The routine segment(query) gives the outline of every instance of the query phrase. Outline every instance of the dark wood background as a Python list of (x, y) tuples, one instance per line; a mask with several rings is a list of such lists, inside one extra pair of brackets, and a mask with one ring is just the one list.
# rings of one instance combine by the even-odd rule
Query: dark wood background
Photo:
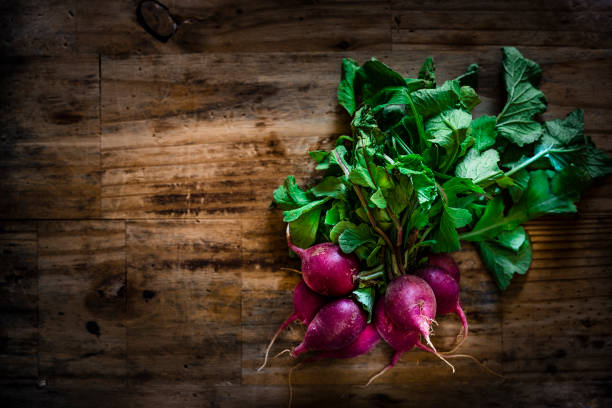
[[(279, 268), (298, 266), (287, 254), (281, 214), (268, 208), (273, 189), (290, 173), (306, 186), (317, 177), (305, 151), (329, 146), (349, 125), (335, 98), (341, 57), (350, 56), (361, 62), (374, 55), (405, 75), (415, 75), (424, 57), (434, 55), (441, 80), (460, 74), (471, 61), (481, 65), (479, 114), (498, 112), (504, 97), (500, 80), (501, 45), (513, 45), (541, 64), (544, 74), (541, 87), (550, 102), (545, 119), (560, 117), (577, 107), (585, 108), (586, 130), (603, 150), (612, 151), (612, 1), (604, 0), (433, 1), (225, 1), (167, 0), (171, 12), (188, 19), (168, 43), (157, 42), (136, 23), (134, 1), (0, 1), (1, 50), (0, 163), (0, 402), (13, 407), (208, 407), (283, 406), (287, 403), (289, 358), (281, 357), (262, 373), (256, 372), (268, 339), (291, 310), (291, 291), (298, 277)], [(502, 382), (468, 361), (457, 361), (454, 375), (438, 360), (421, 352), (406, 353), (398, 366), (367, 389), (361, 385), (390, 359), (391, 349), (382, 343), (368, 355), (349, 361), (319, 362), (295, 373), (295, 406), (374, 407), (390, 406), (441, 407), (603, 407), (612, 405), (612, 244), (612, 179), (607, 177), (580, 203), (580, 214), (539, 220), (527, 226), (534, 243), (534, 261), (528, 276), (516, 278), (506, 293), (499, 293), (470, 245), (457, 255), (462, 271), (462, 299), (473, 330), (463, 349), (507, 377)], [(448, 316), (436, 329), (434, 341), (442, 348), (451, 343), (458, 329), (457, 319)], [(304, 330), (295, 324), (280, 338), (275, 351), (297, 344)]]

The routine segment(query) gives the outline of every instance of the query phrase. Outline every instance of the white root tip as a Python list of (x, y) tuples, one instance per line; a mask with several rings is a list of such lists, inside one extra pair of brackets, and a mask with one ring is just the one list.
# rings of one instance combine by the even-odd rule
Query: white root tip
[(302, 273), (301, 271), (296, 269), (292, 268), (281, 267), (280, 270), (287, 271), (299, 274), (301, 275)]
[(258, 368), (257, 369), (258, 372), (264, 369), (266, 365), (268, 360), (268, 356), (271, 349), (278, 335), (278, 332), (272, 339), (267, 348), (265, 354), (264, 360), (262, 365)]
[(454, 374), (455, 373), (455, 369), (453, 365), (447, 360), (437, 351), (435, 347), (432, 343), (429, 337), (428, 338), (427, 336), (426, 341), (428, 345), (433, 351), (435, 355), (443, 361), (452, 369), (452, 373)]
[(277, 338), (284, 329), (292, 320), (293, 315), (292, 315), (284, 322), (283, 323), (275, 334), (272, 338), (266, 350), (263, 364), (257, 369), (258, 372), (262, 370), (266, 366), (268, 359), (269, 353), (271, 349)]
[(472, 360), (479, 366), (483, 369), (491, 374), (501, 378), (503, 379), (507, 378), (502, 375), (491, 369), (478, 360), (478, 359), (471, 355), (465, 354), (454, 354), (452, 355), (447, 355), (447, 358), (467, 358)]
[(462, 346), (465, 341), (467, 337), (465, 336), (464, 335), (461, 339), (451, 350), (441, 353), (442, 355), (446, 355), (446, 356), (450, 355), (454, 353)]
[(368, 387), (371, 383), (384, 374), (393, 366), (390, 365), (388, 365), (385, 367), (379, 372), (370, 378), (366, 384), (365, 383), (365, 387)]
[(282, 355), (282, 354), (289, 353), (292, 351), (289, 349), (285, 349), (283, 350), (274, 356), (273, 359), (275, 359)]

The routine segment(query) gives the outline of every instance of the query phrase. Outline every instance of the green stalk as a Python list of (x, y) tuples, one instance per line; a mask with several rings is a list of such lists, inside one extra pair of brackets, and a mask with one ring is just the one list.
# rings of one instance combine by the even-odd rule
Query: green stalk
[[(363, 195), (359, 187), (351, 183), (365, 211), (372, 226), (377, 233), (382, 237), (393, 253), (394, 246), (391, 241), (387, 235), (383, 230), (379, 228), (376, 222), (368, 208), (367, 204)], [(348, 169), (338, 154), (335, 150), (333, 150), (335, 158), (342, 169), (348, 179), (349, 173)]]
[(382, 264), (377, 267), (371, 270), (366, 271), (362, 272), (359, 276), (359, 280), (364, 281), (375, 279), (379, 277), (384, 275), (384, 265)]
[(342, 141), (346, 140), (352, 143), (354, 143), (354, 139), (349, 136), (345, 135), (342, 135), (338, 137), (335, 143), (335, 146), (338, 146)]
[[(385, 208), (387, 213), (394, 223), (395, 225), (397, 238), (396, 242), (398, 242), (394, 248), (398, 255), (400, 255), (400, 248), (403, 234), (403, 230), (401, 225), (398, 219), (394, 213), (390, 209), (388, 205)], [(367, 155), (367, 151), (364, 143), (362, 138), (362, 151), (366, 165), (366, 168), (374, 186), (377, 187), (374, 183), (374, 178), (370, 168)], [(398, 264), (399, 268), (403, 275), (405, 272), (401, 264)]]
[(418, 112), (409, 94), (410, 93), (406, 93), (407, 98), (413, 114), (416, 123), (419, 136), (419, 148), (421, 153), (425, 150), (424, 141), (426, 140), (426, 136), (422, 120), (422, 118)]
[(484, 187), (488, 187), (494, 180), (489, 179), (498, 175), (504, 174), (502, 175), (509, 177), (538, 160), (542, 157), (549, 153), (567, 153), (583, 149), (583, 147), (574, 148), (570, 149), (555, 149), (551, 146), (534, 155), (534, 156), (508, 171), (508, 172), (499, 171), (485, 176), (478, 179), (474, 180), (474, 184), (478, 184), (484, 181), (490, 181)]

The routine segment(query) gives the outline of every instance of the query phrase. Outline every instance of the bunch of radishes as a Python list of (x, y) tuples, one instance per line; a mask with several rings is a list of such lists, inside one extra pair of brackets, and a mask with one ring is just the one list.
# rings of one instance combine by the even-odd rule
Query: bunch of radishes
[(358, 286), (361, 278), (359, 264), (354, 254), (344, 254), (339, 246), (330, 242), (318, 244), (306, 249), (298, 248), (292, 243), (287, 228), (287, 237), (289, 248), (300, 257), (302, 278), (294, 290), (293, 301), (294, 311), (278, 330), (267, 349), (264, 362), (259, 371), (265, 367), (270, 349), (278, 335), (292, 322), (297, 319), (308, 326), (303, 341), (290, 352), (294, 358), (308, 351), (318, 352), (312, 360), (324, 358), (351, 358), (365, 354), (375, 347), (382, 337), (395, 351), (390, 363), (367, 384), (395, 365), (402, 353), (412, 350), (415, 346), (425, 351), (434, 353), (452, 367), (436, 349), (430, 339), (431, 327), (436, 316), (457, 312), (463, 325), (463, 342), (468, 332), (468, 325), (459, 300), (459, 269), (451, 256), (446, 254), (435, 254), (428, 257), (427, 266), (394, 278), (388, 282), (384, 293), (375, 304), (372, 322), (368, 324), (367, 315), (350, 295)]

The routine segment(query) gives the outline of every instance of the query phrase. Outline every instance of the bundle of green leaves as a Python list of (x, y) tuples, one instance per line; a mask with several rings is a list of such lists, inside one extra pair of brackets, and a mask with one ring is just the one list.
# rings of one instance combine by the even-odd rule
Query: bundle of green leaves
[(361, 260), (365, 275), (378, 278), (363, 280), (354, 294), (370, 312), (377, 287), (382, 292), (389, 279), (412, 270), (424, 262), (429, 253), (459, 251), (461, 241), (473, 242), (498, 286), (505, 290), (514, 274), (525, 274), (530, 266), (532, 254), (530, 240), (522, 224), (541, 215), (577, 212), (576, 203), (592, 180), (612, 172), (612, 159), (596, 148), (590, 138), (584, 134), (583, 110), (575, 110), (564, 118), (541, 123), (537, 116), (546, 110), (547, 100), (538, 87), (542, 72), (537, 63), (523, 57), (516, 48), (503, 48), (503, 74), (508, 100), (499, 115), (473, 118), (471, 111), (480, 101), (476, 91), (478, 65), (470, 65), (464, 74), (437, 87), (432, 57), (426, 60), (416, 78), (406, 78), (374, 58), (360, 66), (350, 58), (342, 60), (342, 75), (338, 90), (338, 101), (352, 117), (352, 135), (339, 136), (332, 150), (308, 152), (324, 175), (320, 182), (305, 192), (291, 175), (274, 193), (275, 204), (284, 211), (284, 221), (290, 224), (291, 237), (296, 245), (305, 248), (317, 243), (330, 241), (338, 244), (345, 253), (355, 253)]

